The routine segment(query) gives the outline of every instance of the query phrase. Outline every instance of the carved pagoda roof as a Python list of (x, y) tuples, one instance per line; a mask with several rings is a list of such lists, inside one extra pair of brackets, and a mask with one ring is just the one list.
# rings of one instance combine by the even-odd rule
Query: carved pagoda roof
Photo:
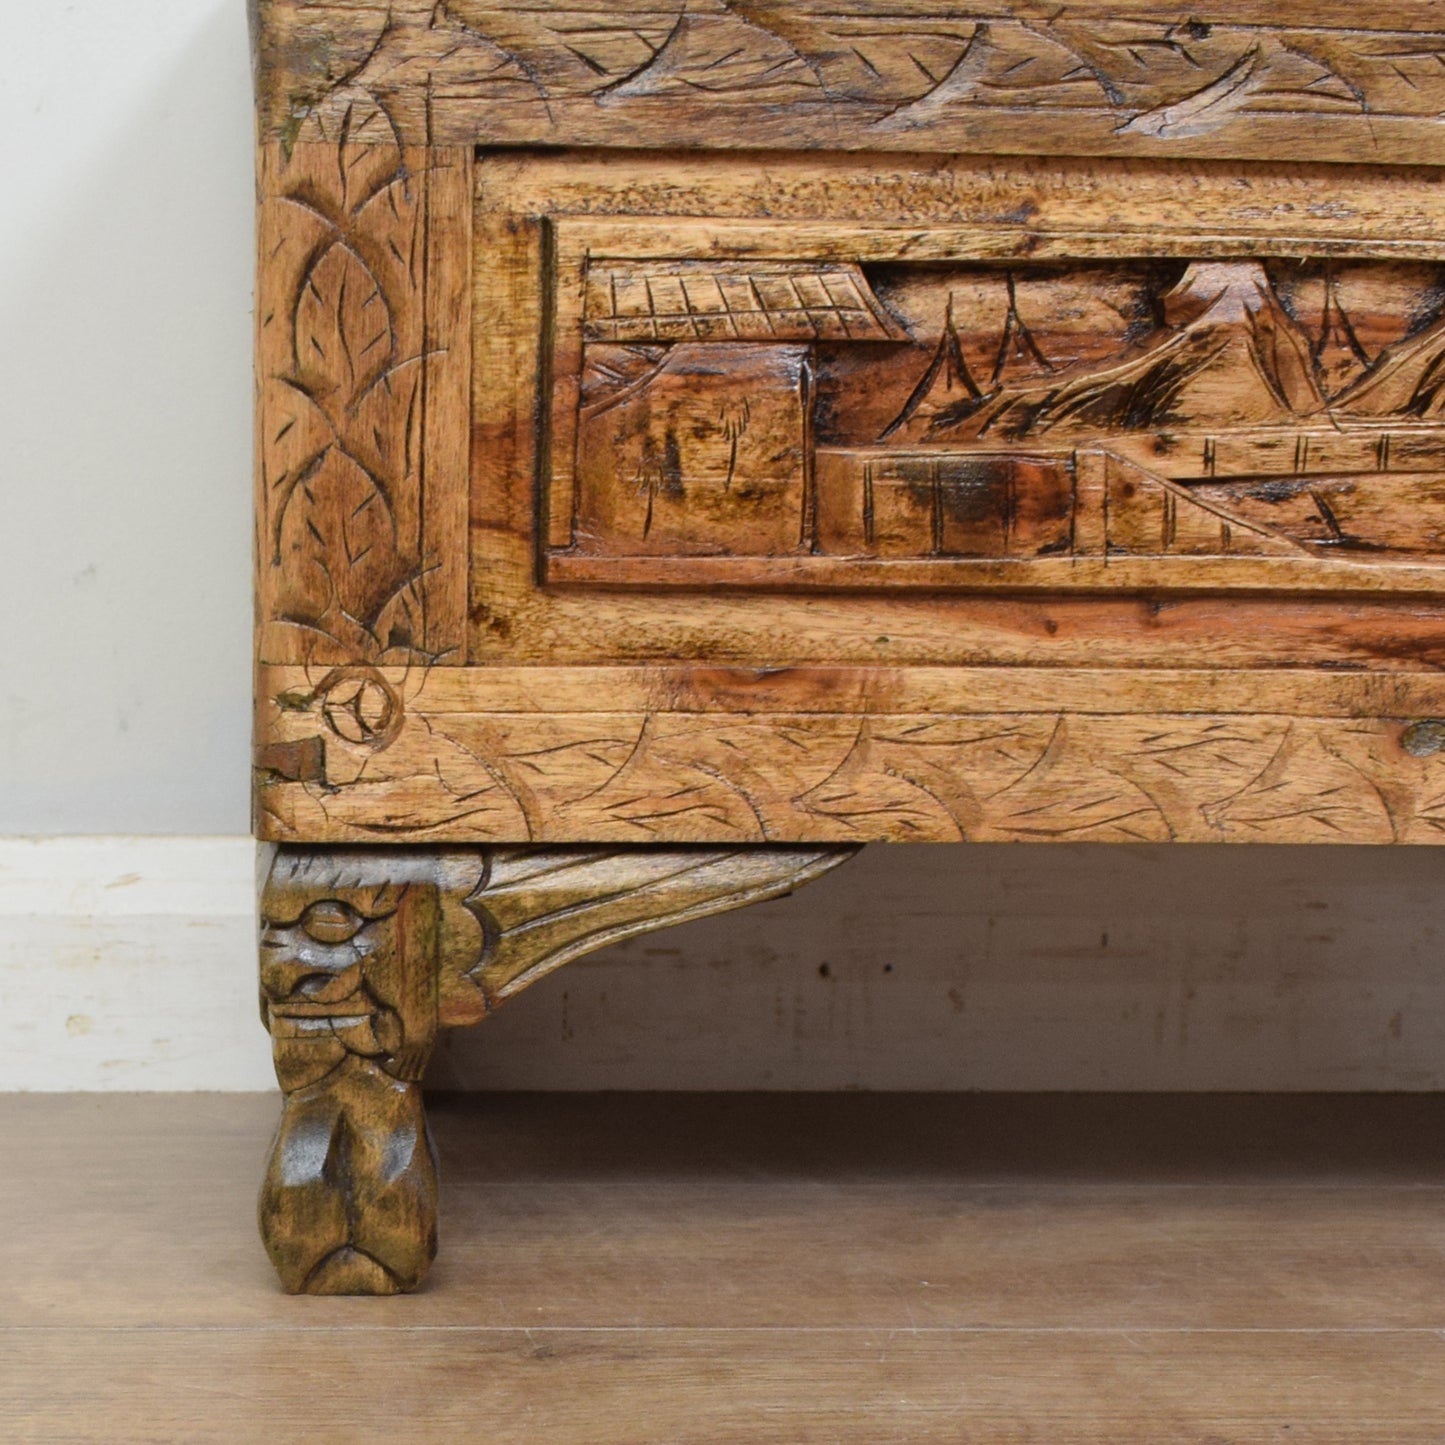
[(593, 262), (588, 273), (585, 321), (587, 340), (626, 343), (723, 342), (900, 342), (910, 338), (875, 296), (860, 266), (843, 263), (666, 262)]

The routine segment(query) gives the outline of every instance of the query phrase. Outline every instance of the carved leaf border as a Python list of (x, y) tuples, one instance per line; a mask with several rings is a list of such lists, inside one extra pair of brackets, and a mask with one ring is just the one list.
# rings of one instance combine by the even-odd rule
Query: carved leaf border
[(582, 100), (611, 111), (665, 96), (683, 110), (719, 106), (823, 112), (840, 126), (888, 135), (925, 131), (963, 110), (1105, 114), (1122, 142), (1172, 141), (1215, 133), (1244, 117), (1292, 114), (1330, 123), (1344, 117), (1367, 131), (1380, 118), (1405, 117), (1445, 127), (1445, 31), (1343, 30), (1311, 25), (1231, 23), (1228, 19), (1074, 18), (1065, 6), (1049, 12), (1020, 4), (976, 4), (965, 11), (922, 4), (914, 15), (791, 0), (668, 0), (616, 14), (560, 3), (545, 8), (502, 0), (403, 0), (353, 11), (339, 61), (336, 31), (312, 28), (273, 0), (266, 13), (277, 35), (261, 48), (292, 81), (291, 93), (271, 98), (272, 122), (288, 140), (325, 130), (360, 95), (383, 107), (409, 92), (425, 92), (428, 108), (463, 99), (532, 109), (540, 134), (557, 127), (557, 105)]

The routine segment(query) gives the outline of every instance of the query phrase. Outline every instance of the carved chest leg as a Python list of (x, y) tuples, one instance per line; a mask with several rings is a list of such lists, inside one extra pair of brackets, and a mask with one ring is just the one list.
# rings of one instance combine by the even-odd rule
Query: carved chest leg
[(389, 1294), (413, 1289), (424, 1277), (437, 1249), (437, 1168), (422, 1104), (421, 1080), (438, 1028), (476, 1024), (509, 998), (563, 964), (627, 937), (781, 895), (850, 858), (854, 848), (577, 848), (278, 850), (262, 895), (261, 979), (263, 1019), (269, 1028), (285, 1103), (258, 1209), (262, 1236), (286, 1289), (297, 1294)]
[(286, 1100), (260, 1202), (260, 1229), (287, 1290), (298, 1293), (393, 1293), (412, 1288), (423, 1278), (436, 1251), (436, 1165), (422, 1105), (420, 1080), (435, 1037), (438, 1017), (439, 899), (428, 861), (407, 855), (286, 851), (277, 857), (262, 902), (261, 973), (263, 1016), (271, 1031), (277, 1072)]

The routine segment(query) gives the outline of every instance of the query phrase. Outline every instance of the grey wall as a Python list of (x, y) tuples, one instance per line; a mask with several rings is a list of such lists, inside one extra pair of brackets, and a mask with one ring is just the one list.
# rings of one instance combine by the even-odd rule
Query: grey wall
[[(7, 142), (0, 210), (0, 481), (5, 503), (0, 538), (8, 662), (0, 679), (0, 834), (245, 832), (249, 694), (251, 169), (249, 72), (243, 0), (58, 0), (15, 8), (0, 49), (0, 123)], [(1355, 850), (1068, 849), (879, 849), (791, 900), (633, 943), (553, 978), (485, 1029), (449, 1042), (436, 1068), (443, 1082), (491, 1086), (1190, 1088), (1438, 1087), (1445, 1058), (1445, 992), (1440, 985), (1436, 854)], [(77, 1013), (68, 996), (106, 997), (116, 953), (87, 946), (56, 962), (56, 1025)], [(154, 968), (186, 969), (191, 937), (215, 943), (181, 903)], [(37, 957), (18, 904), (5, 921), (18, 958)], [(230, 1017), (234, 1001), (217, 986), (185, 1007)], [(227, 979), (249, 969), (249, 941), (237, 929)], [(105, 1047), (150, 1057), (149, 1034)], [(200, 1062), (189, 1087), (209, 1086)]]
[(1435, 849), (1018, 846), (874, 848), (790, 898), (630, 942), (554, 974), (479, 1029), (446, 1036), (432, 1075), (437, 1083), (464, 1088), (1200, 1090), (1403, 1090), (1445, 1088), (1445, 968), (1441, 968), (1440, 885), (1445, 860)]
[(245, 832), (249, 673), (251, 172), (250, 83), (244, 0), (60, 0), (14, 7), (0, 50), (0, 131), (5, 137), (5, 185), (0, 191), (0, 488), (5, 502), (0, 534), (7, 664), (0, 678), (0, 833)]

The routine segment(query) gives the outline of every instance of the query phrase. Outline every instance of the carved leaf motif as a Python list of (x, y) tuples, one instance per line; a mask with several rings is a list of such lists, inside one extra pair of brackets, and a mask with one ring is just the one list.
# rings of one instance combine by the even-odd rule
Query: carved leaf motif
[(966, 797), (966, 786), (961, 777), (953, 780), (943, 797), (915, 779), (907, 768), (897, 773), (880, 764), (879, 751), (869, 725), (864, 723), (845, 759), (823, 780), (794, 800), (802, 810), (847, 828), (860, 839), (956, 837), (963, 842), (970, 839), (969, 821), (977, 810)]
[[(541, 811), (525, 781), (497, 759), (505, 751), (504, 742), (486, 719), (465, 719), (459, 727), (444, 719), (411, 716), (406, 726), (418, 731), (425, 740), (420, 752), (404, 746), (375, 752), (365, 747), (344, 748), (334, 736), (328, 739), (328, 784), (373, 800), (366, 833), (379, 841), (389, 837), (424, 838), (437, 829), (464, 826), (480, 837), (526, 839), (541, 832)], [(323, 811), (325, 799), (317, 795)]]
[(1246, 108), (1251, 97), (1266, 83), (1261, 53), (1257, 47), (1242, 56), (1218, 79), (1178, 100), (1161, 105), (1134, 117), (1122, 129), (1165, 139), (1206, 134), (1236, 113)]
[[(1039, 839), (1165, 841), (1173, 831), (1157, 802), (1135, 782), (1098, 766), (1094, 747), (1086, 739), (1075, 740), (1067, 723), (1052, 716), (926, 721), (898, 729), (871, 722), (863, 724), (845, 761), (823, 781), (794, 801), (808, 811), (856, 829), (860, 837), (943, 837), (953, 833), (964, 841)], [(1069, 808), (1058, 808), (1059, 796), (1069, 796)]]
[[(748, 794), (745, 778), (721, 770), (709, 763), (707, 741), (688, 729), (652, 719), (643, 721), (626, 748), (612, 747), (602, 732), (535, 756), (519, 748), (521, 737), (516, 737), (508, 756), (509, 769), (564, 767), (581, 756), (586, 759), (575, 786), (568, 785), (561, 802), (562, 815), (584, 830), (592, 819), (633, 829), (640, 839), (667, 837), (669, 829), (699, 825), (715, 836), (745, 839), (768, 836), (768, 828)], [(598, 719), (615, 724), (622, 720)]]
[[(575, 714), (461, 714), (429, 707), (425, 682), (413, 670), (404, 725), (380, 748), (348, 726), (326, 736), (323, 777), (272, 775), (259, 791), (271, 838), (311, 835), (342, 840), (530, 840), (582, 836), (635, 845), (662, 836), (711, 843), (761, 843), (774, 838), (1008, 841), (1437, 841), (1445, 828), (1445, 752), (1416, 757), (1403, 749), (1400, 722), (1263, 715), (991, 715), (875, 717), (823, 714)], [(282, 693), (261, 735), (277, 754), (327, 730), (323, 700)]]
[(1113, 765), (1114, 753), (1103, 751), (1109, 762), (1101, 765), (1099, 740), (1067, 718), (1058, 719), (1043, 754), (1023, 775), (987, 799), (987, 836), (1017, 841), (1172, 842), (1176, 831), (1156, 798)]
[(731, 16), (712, 17), (683, 14), (661, 49), (643, 66), (601, 91), (602, 98), (611, 102), (644, 96), (683, 92), (724, 96), (745, 93), (751, 102), (782, 102), (822, 90), (820, 80), (807, 63), (780, 38), (749, 26)]
[(1321, 60), (1296, 50), (1274, 37), (1265, 37), (1242, 51), (1228, 53), (1226, 67), (1217, 73), (1212, 65), (1206, 72), (1207, 83), (1200, 84), (1201, 75), (1181, 76), (1174, 84), (1164, 84), (1162, 76), (1150, 75), (1148, 89), (1139, 99), (1153, 102), (1121, 127), (1121, 133), (1137, 133), (1165, 139), (1178, 139), (1210, 134), (1244, 111), (1318, 111), (1337, 114), (1343, 110), (1360, 112), (1366, 108), (1365, 94)]
[(1441, 113), (1439, 90), (1445, 71), (1445, 34), (1340, 33), (1324, 31), (1299, 34), (1287, 33), (1280, 38), (1297, 54), (1310, 58), (1330, 72), (1366, 113), (1408, 115)]
[(382, 44), (346, 84), (327, 99), (323, 114), (332, 117), (343, 116), (349, 108), (368, 109), (369, 134), (357, 137), (382, 144), (400, 141), (388, 108), (404, 103), (407, 95), (427, 92), (434, 77), (443, 76), (447, 93), (470, 93), (500, 102), (545, 100), (548, 86), (523, 58), (470, 26), (447, 5), (441, 3), (430, 10), (423, 24), (416, 17), (406, 29), (407, 43)]
[(793, 0), (731, 0), (730, 9), (754, 26), (780, 37), (817, 72), (830, 97), (867, 102), (896, 103), (906, 97), (915, 98), (953, 72), (973, 42), (978, 23), (965, 17), (925, 20), (910, 16), (868, 15), (796, 4)]
[(1238, 841), (1271, 841), (1284, 836), (1294, 841), (1327, 842), (1336, 841), (1389, 843), (1395, 839), (1394, 824), (1382, 795), (1358, 769), (1332, 749), (1307, 725), (1290, 726), (1269, 764), (1248, 784), (1230, 798), (1200, 809), (1207, 822), (1221, 833)]
[(281, 528), (279, 552), (284, 561), (288, 585), (288, 614), (293, 621), (337, 642), (350, 657), (386, 660), (389, 654), (407, 657), (421, 636), (420, 576), (399, 553), (391, 511), (373, 479), (338, 447), (326, 453), (316, 471), (300, 486)]
[(1421, 838), (1437, 839), (1445, 834), (1445, 791), (1427, 796), (1414, 811), (1409, 819), (1410, 833), (1414, 836), (1402, 837), (1402, 841), (1415, 841)]
[(392, 359), (394, 339), (389, 305), (378, 281), (359, 255), (342, 241), (331, 244), (308, 276), (297, 300), (294, 328), (296, 382), (314, 402), (322, 406), (338, 429), (347, 425), (349, 409), (379, 377)]
[[(369, 92), (360, 92), (340, 109), (334, 135), (327, 138), (336, 150), (336, 179), (318, 193), (336, 208), (332, 217), (343, 231), (349, 230), (352, 219), (360, 216), (369, 205), (394, 189), (398, 192), (391, 199), (398, 215), (412, 204), (408, 174), (393, 123), (383, 104)], [(367, 231), (363, 227), (358, 235), (364, 240)]]
[[(569, 827), (584, 835), (591, 827), (624, 828), (641, 841), (664, 834), (670, 826), (700, 827), (717, 836), (751, 839), (768, 834), (768, 827), (749, 798), (746, 766), (721, 769), (708, 756), (713, 740), (644, 719), (601, 715), (549, 730), (543, 738), (531, 727), (508, 720), (455, 719), (447, 724), (446, 738), (473, 762), (486, 757), (489, 771), (526, 816), (527, 836), (543, 834), (550, 827)], [(722, 734), (738, 731), (724, 726)]]
[[(522, 0), (393, 0), (387, 5), (265, 6), (262, 29), (263, 99), (272, 128), (284, 138), (335, 139), (348, 109), (372, 105), (366, 125), (390, 124), (373, 113), (379, 103), (409, 145), (434, 140), (433, 122), (455, 104), (459, 124), (446, 140), (470, 144), (489, 132), (475, 123), (479, 103), (514, 142), (590, 143), (598, 139), (585, 109), (564, 110), (566, 101), (588, 97), (615, 112), (668, 93), (693, 125), (716, 103), (757, 108), (749, 143), (775, 143), (789, 117), (769, 113), (780, 105), (814, 135), (818, 102), (826, 102), (828, 121), (857, 137), (947, 129), (962, 111), (1029, 106), (1053, 132), (1079, 110), (1112, 113), (1119, 150), (1139, 149), (1132, 141), (1187, 140), (1232, 128), (1241, 116), (1267, 113), (1318, 116), (1331, 129), (1336, 159), (1350, 158), (1382, 139), (1370, 129), (1372, 117), (1411, 118), (1413, 139), (1432, 145), (1428, 130), (1445, 110), (1445, 36), (1435, 32), (1374, 30), (1363, 11), (1358, 26), (1232, 23), (1226, 6), (1204, 7), (1212, 19), (1093, 15), (1081, 21), (1074, 6), (991, 5), (969, 12), (946, 6), (831, 5), (817, 0), (653, 0), (619, 6), (534, 5)], [(1092, 129), (1093, 146), (1112, 149), (1109, 130)], [(1390, 142), (1395, 161), (1416, 158), (1398, 142)]]
[(679, 24), (680, 14), (675, 8), (618, 17), (602, 9), (578, 14), (478, 0), (448, 0), (444, 12), (447, 21), (506, 54), (544, 95), (590, 94), (645, 70), (663, 50)]
[(879, 120), (878, 130), (907, 130), (931, 123), (942, 112), (960, 105), (995, 106), (1022, 105), (1059, 107), (1100, 106), (1110, 98), (1098, 72), (1065, 43), (1031, 27), (1015, 23), (980, 22), (971, 41), (951, 70), (927, 87), (919, 97)]
[(601, 10), (573, 12), (475, 0), (450, 0), (444, 8), (444, 22), (509, 57), (529, 77), (542, 97), (586, 95), (619, 101), (677, 91), (695, 96), (745, 94), (749, 102), (784, 102), (820, 92), (821, 84), (812, 56), (801, 54), (779, 33), (752, 24), (736, 7), (703, 9), (678, 6), (620, 14)]
[(1356, 725), (1318, 735), (1321, 746), (1359, 778), (1363, 787), (1373, 791), (1393, 827), (1393, 842), (1411, 844), (1437, 842), (1445, 830), (1445, 799), (1440, 780), (1442, 756), (1439, 752), (1412, 750), (1410, 738), (1413, 727), (1399, 724), (1388, 729)]
[(490, 947), (473, 972), (489, 1001), (503, 1002), (568, 962), (637, 934), (730, 910), (787, 893), (848, 860), (857, 850), (846, 846), (829, 848), (662, 849), (656, 848), (495, 849), (488, 854), (487, 874), (468, 903), (483, 921)]
[(1197, 835), (1202, 810), (1235, 796), (1265, 770), (1278, 753), (1290, 725), (1286, 719), (1241, 717), (1221, 719), (1110, 719), (1097, 722), (1090, 742), (1094, 749), (1118, 760), (1117, 769), (1152, 798), (1177, 836)]
[[(266, 533), (262, 540), (271, 570), (271, 624), (302, 638), (302, 654), (320, 663), (425, 661), (426, 624), (420, 506), (424, 365), (424, 176), (413, 175), (382, 110), (369, 102), (346, 110), (328, 147), (308, 146), (275, 179), (278, 245), (268, 263), (267, 277), (290, 278), (263, 324), (286, 344), (267, 381), (262, 403)], [(277, 351), (263, 329), (263, 350)]]

